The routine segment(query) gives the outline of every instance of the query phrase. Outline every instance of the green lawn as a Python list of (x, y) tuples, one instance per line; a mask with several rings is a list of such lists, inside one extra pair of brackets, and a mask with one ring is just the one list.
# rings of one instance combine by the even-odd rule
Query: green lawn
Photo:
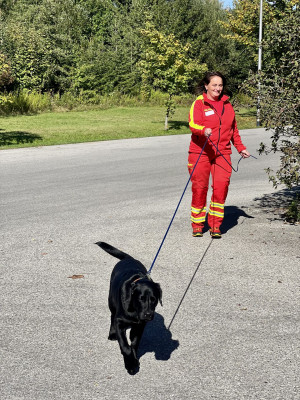
[[(181, 134), (189, 134), (188, 121), (189, 108), (185, 107), (178, 107), (175, 113), (169, 123), (169, 131), (164, 131), (164, 117), (165, 109), (162, 107), (156, 107), (123, 107), (100, 110), (44, 113), (35, 115), (27, 115), (4, 117), (0, 117), (0, 149), (4, 149), (22, 147), (43, 146), (94, 141), (113, 140), (119, 139)], [(244, 129), (255, 128), (255, 112), (245, 110), (237, 115), (238, 125), (239, 129)]]

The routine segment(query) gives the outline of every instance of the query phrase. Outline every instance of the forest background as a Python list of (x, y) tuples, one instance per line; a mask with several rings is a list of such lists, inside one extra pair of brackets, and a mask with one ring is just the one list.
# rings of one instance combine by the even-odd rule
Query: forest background
[[(283, 183), (290, 188), (299, 186), (299, 160), (300, 156), (299, 135), (299, 83), (299, 0), (263, 0), (262, 72), (257, 73), (260, 0), (233, 0), (231, 9), (218, 0), (0, 0), (0, 113), (2, 120), (0, 135), (2, 148), (16, 146), (50, 144), (41, 142), (43, 135), (24, 135), (24, 120), (16, 122), (14, 115), (61, 111), (110, 109), (118, 107), (129, 108), (153, 107), (152, 120), (161, 107), (165, 115), (165, 129), (169, 129), (169, 119), (177, 108), (183, 107), (185, 115), (197, 92), (197, 85), (206, 70), (220, 70), (228, 79), (227, 92), (231, 97), (236, 109), (240, 106), (247, 107), (253, 123), (258, 101), (262, 126), (273, 130), (272, 146), (269, 150), (262, 143), (260, 151), (265, 152), (282, 150), (281, 169), (269, 175), (274, 184)], [(181, 118), (173, 127), (176, 133), (181, 133), (183, 128), (187, 130), (186, 117)], [(67, 142), (82, 141), (82, 137), (69, 135)], [(111, 110), (110, 122), (121, 123)], [(127, 113), (123, 129), (131, 118)], [(136, 125), (142, 126), (143, 115)], [(98, 140), (93, 135), (85, 140)]]
[[(249, 49), (249, 44), (226, 37), (228, 33), (228, 12), (218, 0), (26, 0), (0, 0), (0, 90), (2, 94), (2, 112), (13, 112), (13, 107), (5, 109), (3, 95), (9, 93), (33, 92), (49, 94), (71, 108), (77, 101), (92, 104), (101, 103), (101, 95), (116, 98), (116, 103), (120, 104), (120, 96), (134, 97), (144, 95), (148, 100), (155, 91), (169, 92), (171, 84), (164, 86), (162, 80), (168, 80), (167, 73), (181, 75), (181, 82), (174, 82), (173, 94), (190, 94), (195, 92), (195, 87), (205, 70), (219, 70), (229, 79), (228, 91), (234, 95), (251, 70), (256, 70), (257, 61)], [(258, 3), (247, 17), (245, 29), (250, 29), (255, 40), (257, 53), (258, 27)], [(151, 52), (156, 52), (157, 58), (151, 57)], [(176, 72), (171, 70), (177, 61)], [(160, 76), (155, 75), (155, 69), (161, 72)], [(186, 64), (191, 67), (187, 72)], [(234, 7), (239, 7), (238, 1)], [(248, 25), (254, 22), (254, 26)]]

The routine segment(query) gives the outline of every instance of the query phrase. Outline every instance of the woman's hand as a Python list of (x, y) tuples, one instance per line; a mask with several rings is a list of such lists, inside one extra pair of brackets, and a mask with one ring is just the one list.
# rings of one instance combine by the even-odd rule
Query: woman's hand
[(245, 149), (241, 151), (240, 154), (243, 158), (246, 158), (250, 157), (250, 153)]
[(212, 133), (212, 129), (210, 128), (206, 128), (204, 132), (204, 134), (208, 139), (209, 135), (210, 137)]

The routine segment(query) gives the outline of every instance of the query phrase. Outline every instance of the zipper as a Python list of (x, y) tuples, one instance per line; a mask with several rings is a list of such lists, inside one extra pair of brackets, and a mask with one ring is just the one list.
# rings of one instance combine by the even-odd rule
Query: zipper
[(220, 140), (220, 135), (221, 127), (222, 123), (221, 118), (222, 117), (224, 113), (224, 110), (225, 106), (223, 101), (223, 106), (221, 114), (221, 117), (218, 113), (216, 109), (212, 104), (207, 101), (206, 101), (210, 107), (212, 107), (214, 110), (219, 119), (219, 129), (217, 145), (217, 149), (218, 151), (218, 147)]

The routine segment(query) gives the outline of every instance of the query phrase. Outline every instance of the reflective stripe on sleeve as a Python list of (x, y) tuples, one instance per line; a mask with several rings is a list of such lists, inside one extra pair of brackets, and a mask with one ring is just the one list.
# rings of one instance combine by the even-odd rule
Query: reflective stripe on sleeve
[[(190, 112), (190, 117), (189, 126), (194, 129), (201, 130), (202, 130), (206, 127), (204, 126), (199, 125), (194, 122), (194, 108), (196, 101), (200, 98), (196, 98), (198, 99), (194, 101), (191, 107)], [(200, 95), (199, 97), (201, 97)]]

